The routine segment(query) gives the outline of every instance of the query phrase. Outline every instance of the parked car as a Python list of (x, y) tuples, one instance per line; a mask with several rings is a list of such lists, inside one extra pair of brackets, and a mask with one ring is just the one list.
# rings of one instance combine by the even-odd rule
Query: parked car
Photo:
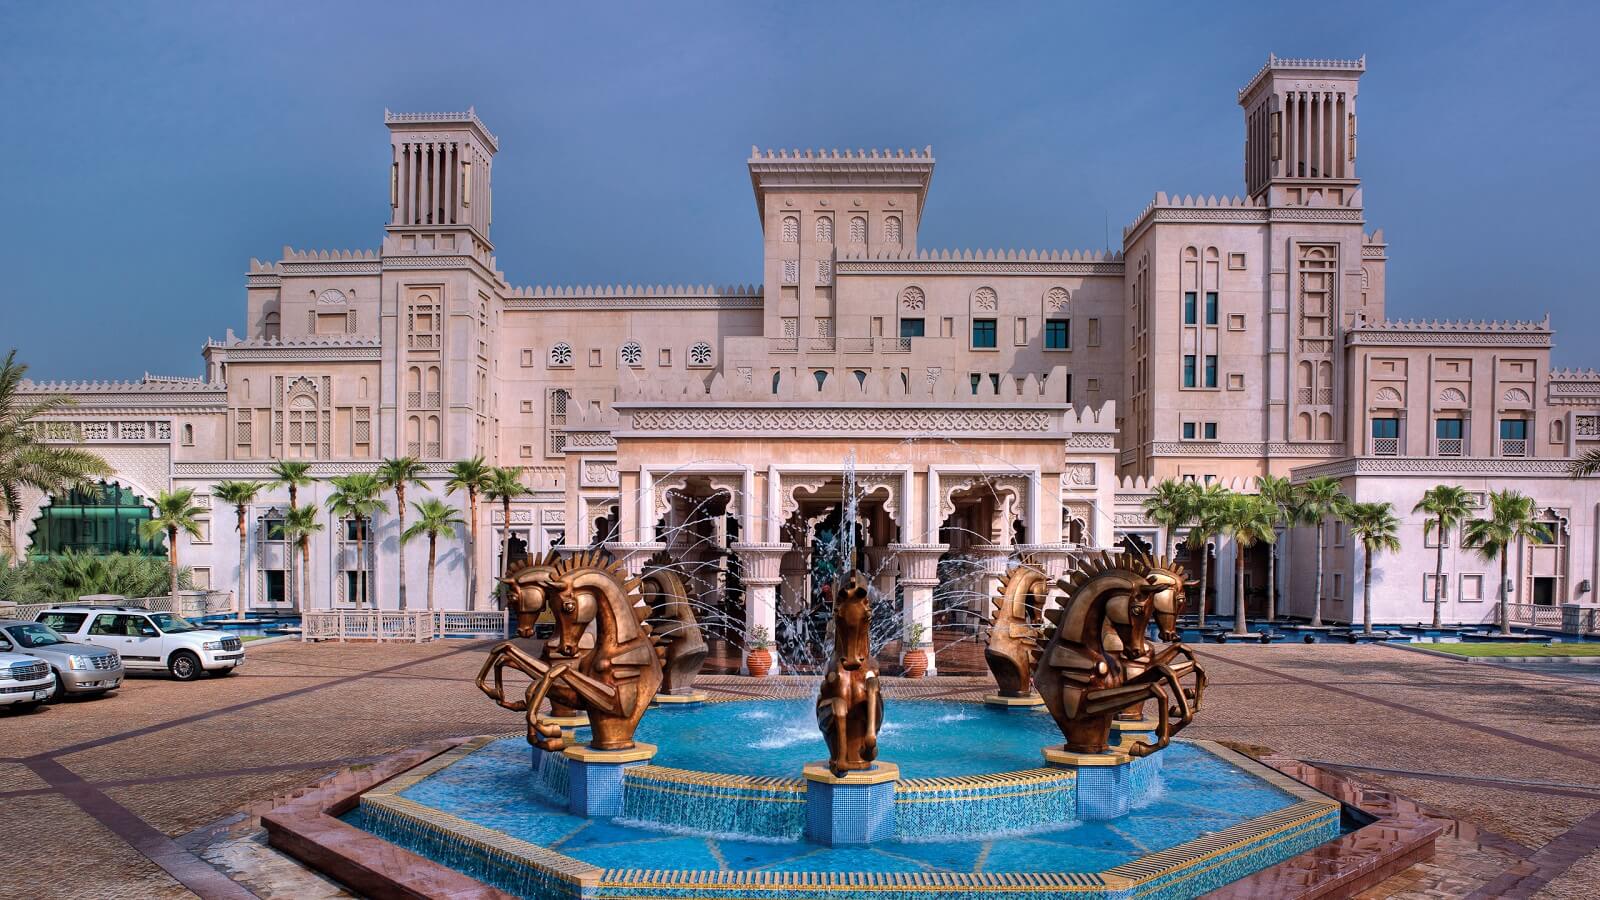
[(54, 691), (54, 683), (49, 664), (37, 658), (16, 653), (0, 652), (0, 706), (9, 706), (15, 709), (24, 710), (35, 708), (50, 698)]
[(0, 651), (14, 652), (44, 660), (51, 667), (55, 693), (51, 700), (59, 700), (69, 695), (101, 695), (120, 686), (124, 675), (124, 667), (116, 650), (70, 641), (44, 623), (13, 620), (0, 620)]
[(171, 613), (150, 611), (136, 607), (71, 604), (52, 607), (36, 614), (36, 621), (49, 626), (69, 639), (117, 651), (127, 670), (166, 670), (176, 679), (186, 681), (197, 679), (203, 674), (227, 676), (244, 663), (243, 645), (239, 637), (225, 631), (204, 628)]

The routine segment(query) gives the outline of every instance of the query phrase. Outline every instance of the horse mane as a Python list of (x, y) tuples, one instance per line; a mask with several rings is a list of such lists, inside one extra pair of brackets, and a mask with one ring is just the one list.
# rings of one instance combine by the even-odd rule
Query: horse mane
[(997, 589), (997, 595), (994, 599), (991, 622), (998, 620), (1009, 604), (1020, 598), (1013, 596), (1013, 588), (1019, 594), (1024, 594), (1049, 581), (1040, 566), (1031, 555), (1025, 555), (1019, 559), (1018, 563), (1007, 570), (1000, 578)]
[(635, 619), (636, 624), (647, 634), (651, 633), (646, 620), (650, 610), (643, 598), (640, 579), (632, 577), (623, 564), (614, 560), (601, 549), (579, 551), (555, 563), (553, 577), (557, 581), (585, 570), (595, 570), (611, 577), (619, 586)]
[(528, 570), (538, 568), (555, 568), (560, 562), (560, 556), (555, 550), (551, 550), (541, 557), (530, 556), (510, 564), (502, 581), (507, 582), (515, 582), (517, 575)]

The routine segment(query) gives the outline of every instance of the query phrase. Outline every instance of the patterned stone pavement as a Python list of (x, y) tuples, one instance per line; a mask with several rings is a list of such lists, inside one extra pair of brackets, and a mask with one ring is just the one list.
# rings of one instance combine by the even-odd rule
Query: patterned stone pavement
[[(265, 847), (254, 813), (336, 771), (430, 739), (517, 730), (517, 716), (488, 704), (470, 684), (486, 644), (450, 641), (424, 645), (275, 644), (250, 648), (249, 662), (235, 677), (182, 684), (159, 678), (134, 678), (112, 699), (61, 704), (30, 714), (0, 713), (0, 832), (8, 836), (0, 857), (0, 898), (339, 897), (344, 892)], [(1212, 679), (1205, 711), (1187, 735), (1221, 740), (1247, 752), (1295, 756), (1420, 802), (1450, 827), (1435, 857), (1367, 891), (1362, 897), (1593, 897), (1600, 862), (1600, 683), (1541, 673), (1462, 663), (1380, 646), (1228, 645), (1200, 650)], [(909, 682), (886, 678), (892, 696), (977, 696), (987, 688), (983, 679), (944, 678)], [(807, 684), (782, 678), (759, 682), (719, 674), (702, 680), (727, 694), (807, 693)]]

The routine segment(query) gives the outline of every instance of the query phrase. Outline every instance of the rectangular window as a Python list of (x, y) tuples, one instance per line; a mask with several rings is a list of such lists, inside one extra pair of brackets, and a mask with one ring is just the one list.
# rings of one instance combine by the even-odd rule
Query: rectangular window
[(1505, 419), (1500, 422), (1500, 431), (1502, 440), (1526, 440), (1527, 422), (1521, 419)]
[(1097, 318), (1089, 318), (1087, 321), (1087, 346), (1092, 347), (1096, 347), (1100, 346), (1100, 320)]
[(1462, 419), (1438, 419), (1436, 423), (1436, 435), (1435, 452), (1440, 456), (1460, 456), (1464, 454), (1463, 423)]
[(1343, 601), (1343, 578), (1341, 573), (1333, 573), (1332, 584), (1332, 594), (1329, 599), (1335, 602)]
[(1197, 324), (1197, 294), (1194, 292), (1185, 292), (1183, 303), (1183, 323), (1186, 325), (1192, 325)]
[(1196, 437), (1196, 422), (1184, 422), (1182, 425), (1182, 435), (1184, 440), (1194, 440)]
[(1203, 432), (1205, 440), (1217, 440), (1217, 422), (1205, 422), (1203, 428)]
[(520, 363), (522, 367), (532, 367), (534, 363), (533, 351), (530, 349), (522, 349), (520, 355)]
[(1062, 319), (1048, 319), (1045, 324), (1045, 348), (1058, 350), (1063, 349), (1068, 349), (1070, 345), (1070, 320)]
[(921, 318), (904, 318), (900, 320), (899, 329), (899, 336), (903, 338), (908, 338), (923, 337), (925, 333), (925, 320)]
[(1377, 438), (1398, 438), (1398, 418), (1374, 418), (1371, 423), (1372, 427), (1372, 437)]
[(266, 570), (264, 574), (266, 602), (272, 604), (282, 604), (288, 602), (286, 579), (286, 572), (282, 570)]
[(1216, 292), (1207, 292), (1205, 296), (1205, 324), (1210, 325), (1218, 325), (1218, 296)]
[(940, 336), (947, 338), (953, 337), (953, 317), (941, 317), (941, 324)]
[(1459, 419), (1438, 419), (1436, 423), (1436, 437), (1443, 439), (1460, 439), (1463, 434), (1463, 422)]
[(1212, 388), (1217, 387), (1217, 356), (1213, 354), (1208, 354), (1205, 358), (1205, 387)]
[(1461, 578), (1461, 588), (1458, 599), (1463, 602), (1478, 602), (1483, 600), (1483, 582), (1484, 576), (1480, 574), (1463, 574)]
[[(1434, 598), (1437, 580), (1433, 573), (1428, 573), (1424, 575), (1424, 595), (1423, 599), (1427, 602), (1431, 603)], [(1441, 599), (1449, 599), (1449, 576), (1446, 574), (1440, 591)]]
[(1183, 358), (1183, 387), (1188, 388), (1192, 388), (1196, 386), (1196, 356), (1192, 354), (1186, 354)]
[(983, 349), (991, 349), (997, 347), (996, 319), (974, 319), (972, 323), (972, 347)]

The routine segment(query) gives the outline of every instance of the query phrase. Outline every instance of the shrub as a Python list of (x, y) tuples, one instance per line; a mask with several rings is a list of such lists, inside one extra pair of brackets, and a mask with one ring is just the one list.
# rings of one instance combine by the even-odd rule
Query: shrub
[[(168, 561), (163, 557), (138, 554), (84, 554), (67, 552), (41, 560), (30, 560), (17, 567), (5, 566), (0, 569), (0, 598), (22, 604), (76, 601), (81, 596), (92, 594), (118, 594), (131, 598), (167, 595), (169, 588)], [(179, 571), (180, 589), (192, 588), (191, 572), (186, 568)]]

